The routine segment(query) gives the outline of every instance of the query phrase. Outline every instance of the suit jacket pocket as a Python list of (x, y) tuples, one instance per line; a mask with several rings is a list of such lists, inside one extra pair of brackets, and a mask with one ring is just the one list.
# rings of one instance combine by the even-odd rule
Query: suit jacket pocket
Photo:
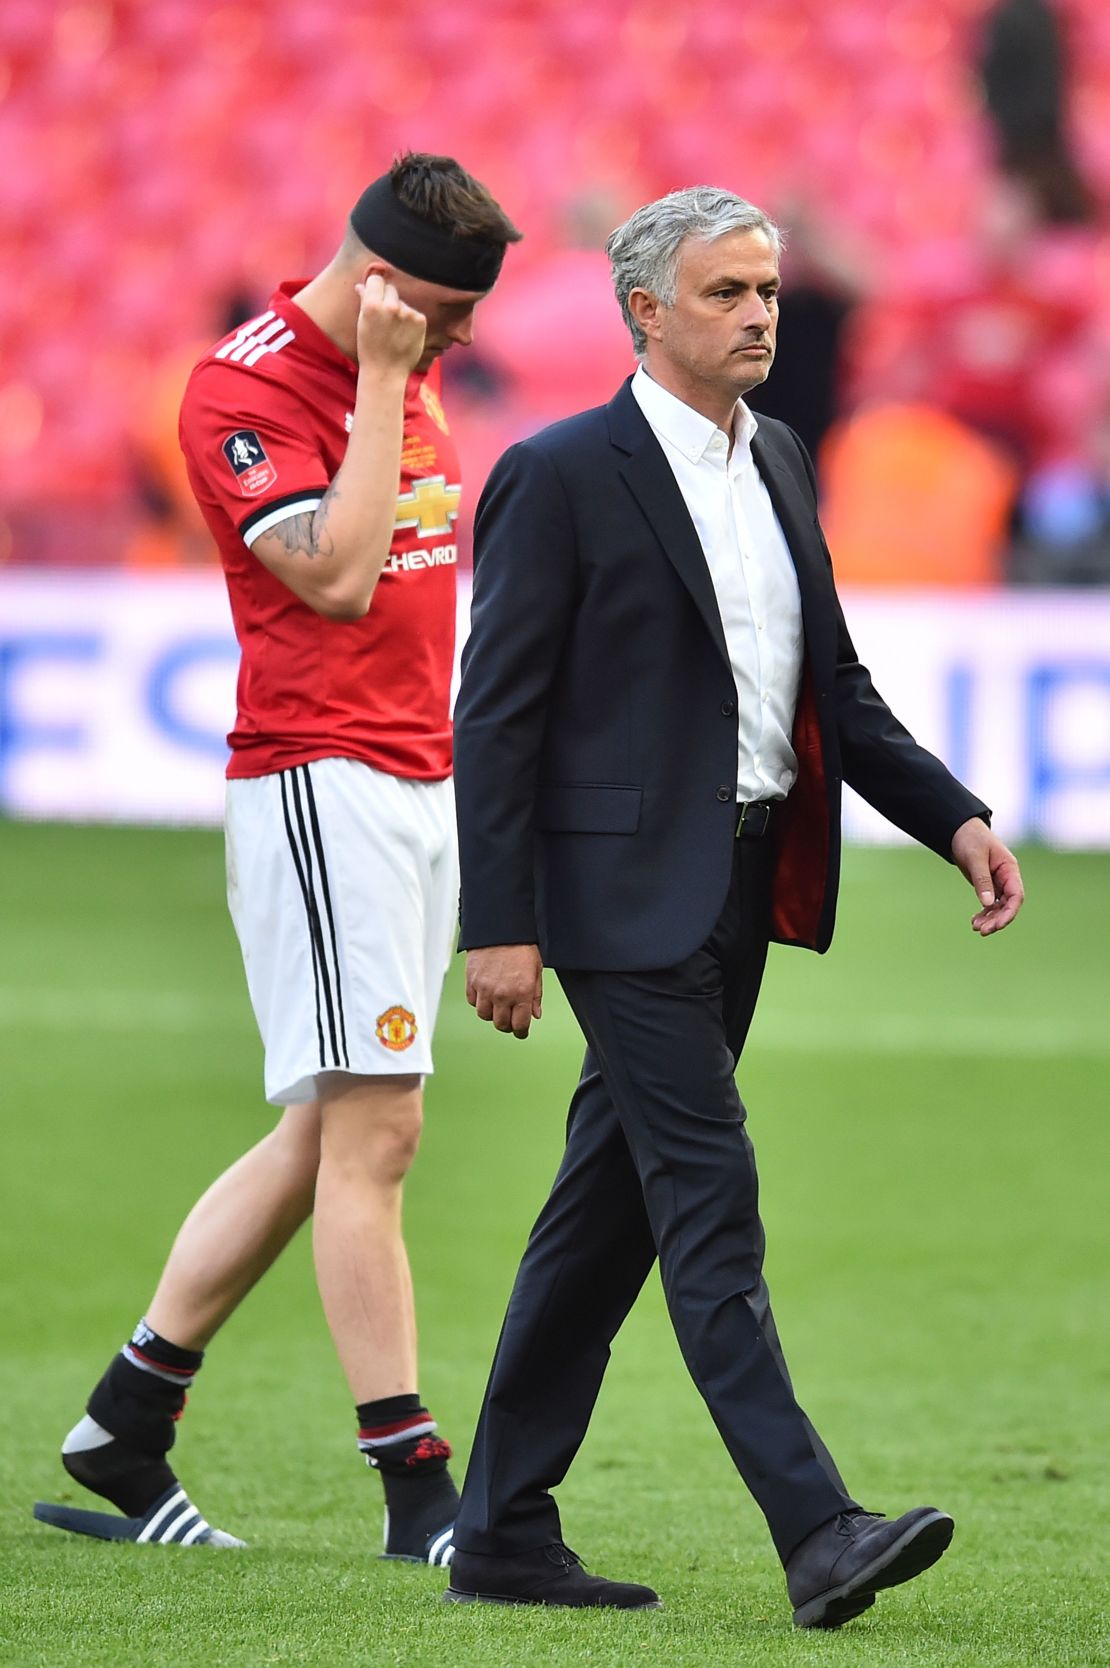
[(537, 797), (536, 828), (545, 832), (573, 832), (603, 834), (631, 834), (636, 832), (640, 818), (642, 789), (636, 786), (563, 783), (539, 785)]

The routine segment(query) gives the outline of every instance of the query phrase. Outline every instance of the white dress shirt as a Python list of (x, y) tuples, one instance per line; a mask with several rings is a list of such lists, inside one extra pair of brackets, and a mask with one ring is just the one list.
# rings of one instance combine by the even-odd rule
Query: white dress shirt
[(632, 379), (631, 390), (667, 458), (698, 535), (715, 592), (737, 694), (738, 728), (737, 799), (744, 802), (784, 798), (796, 780), (798, 766), (791, 739), (803, 654), (801, 608), (796, 573), (783, 532), (750, 450), (757, 420), (741, 400), (737, 403), (731, 456), (728, 436), (708, 419), (655, 382), (642, 365)]

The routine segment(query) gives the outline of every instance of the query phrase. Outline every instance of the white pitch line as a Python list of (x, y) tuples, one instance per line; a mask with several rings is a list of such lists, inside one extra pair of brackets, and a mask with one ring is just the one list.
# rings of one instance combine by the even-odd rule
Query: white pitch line
[[(1096, 1019), (1057, 1021), (1038, 1016), (983, 1020), (970, 1016), (953, 1015), (929, 1021), (916, 1014), (876, 1014), (864, 1019), (810, 1013), (802, 1019), (765, 1009), (756, 1016), (748, 1053), (883, 1056), (907, 1054), (980, 1056), (990, 1058), (1049, 1059), (1076, 1056), (1098, 1059), (1110, 1058), (1110, 1023)], [(187, 992), (111, 989), (90, 991), (0, 987), (0, 1030), (137, 1032), (251, 1034), (250, 1011), (230, 1011)], [(438, 1029), (439, 1040), (461, 1043), (485, 1030), (468, 1008), (445, 1010)], [(563, 1044), (567, 1029), (560, 1016), (554, 1034), (540, 1022), (534, 1027), (537, 1040)]]
[(233, 1032), (247, 1029), (250, 1017), (231, 1013), (184, 992), (114, 989), (78, 990), (0, 987), (0, 1029), (74, 1032), (84, 1029), (124, 1033), (156, 1031), (186, 1033), (200, 1030)]
[[(877, 1014), (866, 1017), (811, 1013), (799, 1017), (767, 1007), (757, 1012), (748, 1046), (748, 1054), (889, 1056), (912, 1054), (993, 1058), (1052, 1059), (1076, 1056), (1098, 1059), (1110, 1058), (1110, 1023), (1096, 1018), (1054, 1020), (1039, 1016), (982, 1019), (956, 1014), (929, 1021), (916, 1014)], [(446, 1009), (436, 1032), (441, 1041), (464, 1042), (471, 1033), (493, 1030), (477, 1021), (471, 1009)], [(567, 1032), (560, 1009), (553, 1006), (556, 1028), (545, 1033), (545, 1020), (533, 1025), (533, 1035), (544, 1044), (563, 1043)]]
[(955, 1015), (929, 1020), (913, 1014), (880, 1014), (852, 1023), (833, 1016), (808, 1015), (799, 1021), (784, 1014), (757, 1014), (748, 1048), (773, 1052), (892, 1055), (908, 1053), (1046, 1059), (1075, 1055), (1102, 1058), (1110, 1057), (1110, 1024), (1093, 1018), (1089, 1021), (1012, 1016), (1003, 1021)]

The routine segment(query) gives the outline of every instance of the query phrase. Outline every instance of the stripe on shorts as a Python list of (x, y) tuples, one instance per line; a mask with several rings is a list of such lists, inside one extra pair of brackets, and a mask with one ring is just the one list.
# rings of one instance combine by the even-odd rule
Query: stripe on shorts
[[(323, 975), (322, 981), (329, 1036), (334, 1066), (349, 1064), (346, 1047), (340, 974), (325, 858), (306, 764), (292, 769), (292, 793), (312, 908), (310, 918)], [(328, 919), (330, 931), (326, 940), (321, 909), (321, 900)], [(332, 950), (331, 970), (328, 964), (327, 946), (329, 939)]]
[[(280, 773), (283, 813), (291, 854), (305, 908), (313, 969), (320, 1068), (348, 1066), (336, 937), (322, 842), (313, 801), (306, 821), (304, 786), (310, 792), (306, 765)], [(321, 911), (321, 900), (328, 920), (328, 933), (325, 937)], [(332, 959), (329, 967), (328, 946), (330, 941)]]
[(313, 930), (313, 906), (291, 817), (287, 780), (288, 772), (280, 772), (279, 777), (281, 788), (283, 815), (293, 862), (306, 912), (313, 969), (316, 1021), (320, 1063), (322, 1068), (326, 1065), (321, 1005), (321, 972), (318, 958), (316, 936)]
[(341, 1046), (343, 1050), (345, 1064), (349, 1064), (346, 1041), (342, 986), (339, 970), (337, 939), (323, 845), (309, 765), (302, 766), (313, 841), (316, 850), (321, 889), (326, 913), (335, 973), (335, 994)]

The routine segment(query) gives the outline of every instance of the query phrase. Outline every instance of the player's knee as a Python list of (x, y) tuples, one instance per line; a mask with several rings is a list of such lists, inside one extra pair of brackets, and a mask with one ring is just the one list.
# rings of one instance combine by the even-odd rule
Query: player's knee
[(419, 1076), (325, 1084), (320, 1165), (348, 1185), (393, 1186), (401, 1181), (410, 1168), (419, 1145), (422, 1123), (422, 1101)]
[(417, 1100), (410, 1104), (394, 1108), (375, 1121), (369, 1133), (368, 1158), (374, 1178), (379, 1184), (391, 1185), (401, 1182), (410, 1169), (418, 1149), (422, 1130), (423, 1116), (421, 1104)]

